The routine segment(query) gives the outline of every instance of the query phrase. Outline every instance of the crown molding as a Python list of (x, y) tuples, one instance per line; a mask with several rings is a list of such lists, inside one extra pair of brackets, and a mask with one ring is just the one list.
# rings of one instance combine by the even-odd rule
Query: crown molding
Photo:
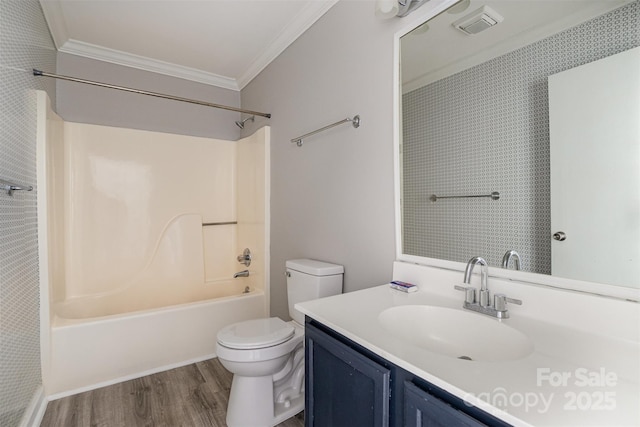
[(124, 66), (188, 80), (232, 90), (238, 91), (239, 87), (235, 79), (199, 70), (125, 52), (83, 42), (77, 40), (69, 39), (58, 50), (62, 52)]
[(340, 0), (330, 0), (326, 1), (312, 1), (300, 12), (289, 26), (285, 27), (269, 46), (259, 55), (254, 60), (245, 72), (237, 79), (238, 86), (241, 90), (249, 83), (290, 45), (336, 4)]
[(69, 38), (66, 23), (60, 2), (52, 0), (40, 0), (40, 4), (52, 37), (55, 45), (58, 49), (66, 43)]

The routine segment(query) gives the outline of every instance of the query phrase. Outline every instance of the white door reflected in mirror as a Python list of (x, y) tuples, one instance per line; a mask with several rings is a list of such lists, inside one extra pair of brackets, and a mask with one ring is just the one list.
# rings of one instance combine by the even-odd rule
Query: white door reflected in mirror
[(555, 239), (552, 243), (552, 275), (557, 276), (624, 286), (636, 285), (640, 272), (640, 144), (640, 48), (635, 48), (549, 77), (549, 106), (551, 173), (551, 230), (562, 230), (572, 237)]

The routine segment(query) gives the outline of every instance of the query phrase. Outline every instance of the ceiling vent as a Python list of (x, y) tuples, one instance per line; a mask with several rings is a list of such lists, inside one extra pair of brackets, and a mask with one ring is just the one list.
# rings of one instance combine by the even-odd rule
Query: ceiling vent
[(502, 22), (504, 18), (488, 6), (484, 6), (456, 21), (452, 24), (454, 27), (468, 35), (475, 35)]

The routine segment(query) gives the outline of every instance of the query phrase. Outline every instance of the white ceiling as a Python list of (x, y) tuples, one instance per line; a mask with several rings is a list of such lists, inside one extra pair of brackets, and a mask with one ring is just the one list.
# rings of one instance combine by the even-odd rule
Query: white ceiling
[(329, 9), (335, 4), (338, 0), (40, 0), (48, 24), (58, 50), (64, 52), (201, 82), (233, 90), (240, 90)]

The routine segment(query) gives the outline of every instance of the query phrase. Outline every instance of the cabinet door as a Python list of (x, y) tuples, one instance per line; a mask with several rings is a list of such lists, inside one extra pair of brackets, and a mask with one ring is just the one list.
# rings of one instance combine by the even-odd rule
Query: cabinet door
[(441, 400), (417, 387), (413, 384), (409, 382), (405, 382), (404, 390), (405, 404), (404, 412), (405, 416), (404, 426), (410, 427), (477, 427), (486, 425), (463, 413)]
[(306, 330), (306, 362), (305, 371), (306, 379), (305, 426), (310, 427), (342, 427), (384, 427), (389, 425), (389, 388), (390, 370), (373, 361), (307, 323)]

